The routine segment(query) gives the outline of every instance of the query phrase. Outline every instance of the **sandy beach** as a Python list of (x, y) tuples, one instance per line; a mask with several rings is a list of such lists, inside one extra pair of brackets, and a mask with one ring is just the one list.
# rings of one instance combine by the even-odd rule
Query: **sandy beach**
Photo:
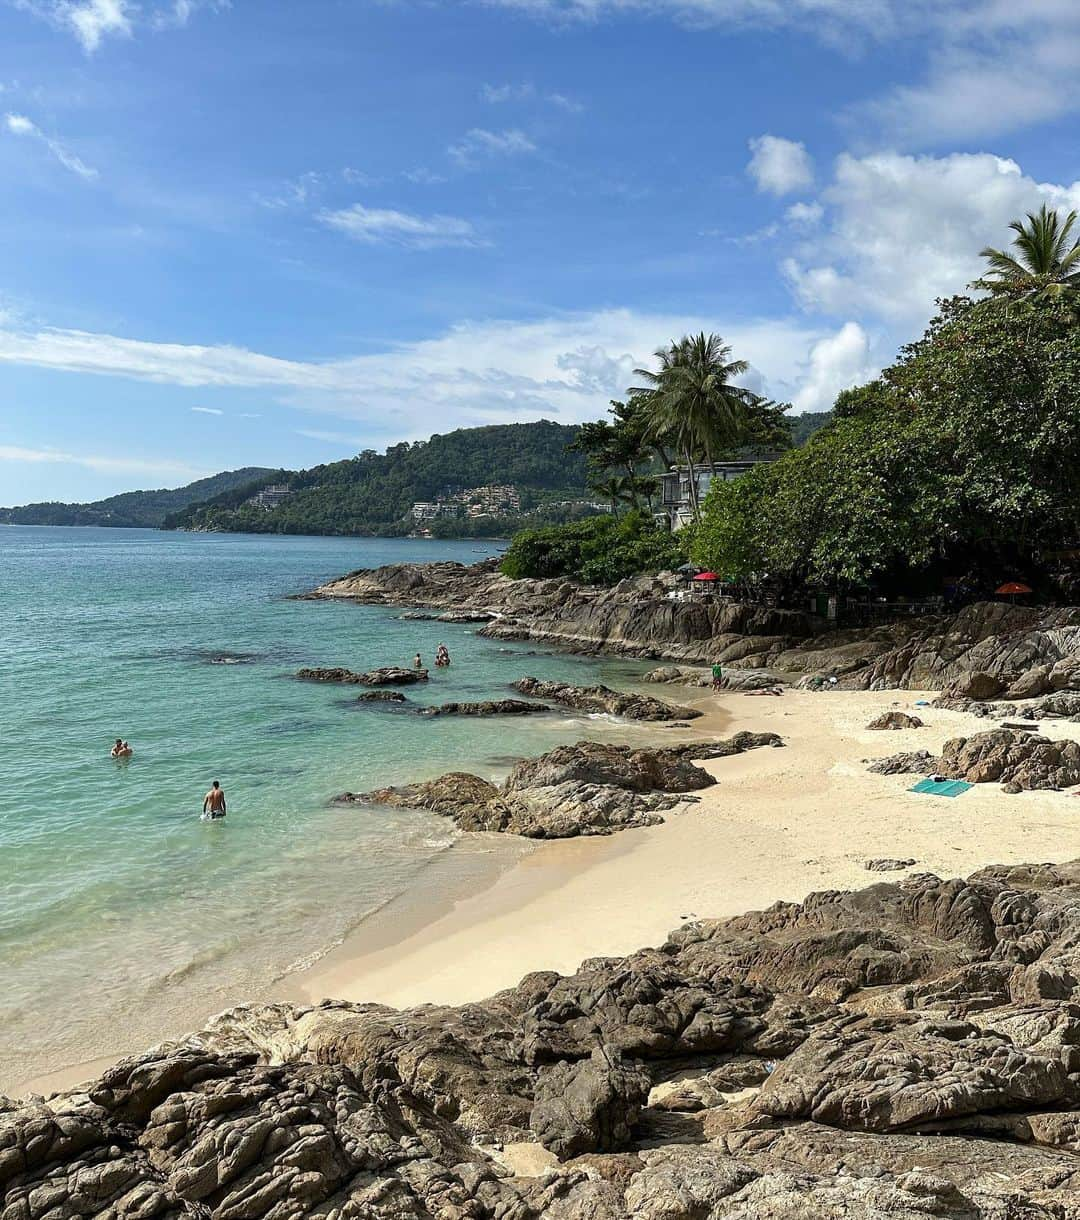
[[(959, 877), (991, 863), (1070, 860), (1080, 855), (1080, 807), (1068, 793), (1034, 791), (1009, 797), (995, 784), (976, 786), (955, 800), (908, 792), (916, 777), (871, 775), (863, 761), (908, 749), (938, 750), (948, 738), (987, 731), (994, 723), (970, 715), (916, 705), (931, 694), (907, 691), (810, 693), (789, 690), (776, 699), (675, 688), (655, 688), (667, 698), (698, 707), (706, 714), (694, 723), (694, 738), (729, 736), (740, 729), (777, 732), (787, 745), (704, 762), (719, 783), (669, 814), (663, 825), (600, 837), (534, 843), (498, 835), (466, 835), (449, 853), (468, 853), (468, 867), (456, 868), (457, 890), (433, 876), (430, 889), (415, 888), (367, 920), (341, 945), (308, 969), (276, 981), (248, 999), (314, 1003), (329, 998), (403, 1006), (479, 1000), (540, 969), (571, 973), (588, 957), (623, 954), (663, 942), (668, 932), (688, 920), (738, 914), (823, 889), (854, 889), (919, 871)], [(12, 1093), (49, 1092), (71, 1087), (101, 1071), (110, 1060), (94, 1060), (29, 1079)], [(864, 727), (881, 711), (896, 708), (914, 711), (926, 722), (922, 729), (882, 732)], [(904, 872), (867, 872), (866, 861), (885, 857), (911, 858), (917, 862)], [(1050, 737), (1069, 737), (1077, 728), (1064, 720), (1043, 726)], [(657, 728), (656, 741), (670, 740), (669, 730)]]
[[(488, 996), (535, 970), (571, 972), (587, 957), (621, 954), (662, 942), (669, 931), (689, 919), (733, 915), (825, 889), (855, 889), (905, 873), (874, 873), (864, 867), (872, 858), (913, 858), (917, 863), (906, 871), (959, 877), (993, 862), (1064, 861), (1080, 855), (1080, 808), (1069, 794), (1039, 791), (1008, 796), (995, 784), (977, 786), (954, 800), (908, 792), (917, 777), (868, 774), (863, 760), (914, 748), (937, 751), (948, 738), (987, 731), (994, 723), (970, 715), (914, 705), (933, 696), (909, 691), (815, 693), (790, 691), (778, 698), (686, 693), (677, 687), (667, 693), (707, 711), (694, 725), (703, 737), (741, 729), (778, 732), (788, 744), (704, 763), (719, 782), (656, 827), (597, 838), (537, 844), (487, 889), (419, 928), (403, 913), (391, 911), (376, 943), (368, 926), (305, 974), (294, 977), (291, 997), (312, 1002), (328, 997), (403, 1006), (427, 1002), (459, 1003)], [(868, 731), (864, 726), (881, 711), (896, 708), (917, 712), (926, 727), (903, 731)], [(1069, 722), (1047, 722), (1043, 731), (1054, 738), (1076, 735)]]

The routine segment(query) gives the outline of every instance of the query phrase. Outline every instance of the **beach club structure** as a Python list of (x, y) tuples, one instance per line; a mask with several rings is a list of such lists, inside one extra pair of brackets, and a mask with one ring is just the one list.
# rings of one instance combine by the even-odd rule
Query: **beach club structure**
[(759, 456), (721, 461), (711, 464), (696, 464), (692, 466), (675, 466), (667, 473), (660, 476), (661, 490), (661, 511), (657, 516), (666, 521), (671, 529), (676, 530), (690, 523), (693, 518), (691, 479), (696, 483), (699, 503), (703, 503), (714, 481), (733, 481), (757, 465), (777, 461), (778, 453)]

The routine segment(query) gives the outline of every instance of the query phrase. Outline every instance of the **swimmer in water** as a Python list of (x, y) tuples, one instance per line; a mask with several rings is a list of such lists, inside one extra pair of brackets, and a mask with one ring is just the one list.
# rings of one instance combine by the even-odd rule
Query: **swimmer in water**
[(133, 751), (128, 742), (118, 737), (111, 751), (111, 757), (115, 759), (124, 758), (129, 758), (133, 755)]
[(226, 801), (224, 792), (218, 780), (214, 780), (210, 791), (205, 795), (203, 806), (203, 815), (215, 819), (226, 817)]
[(419, 652), (414, 656), (413, 668), (418, 670), (423, 668), (423, 663), (421, 654)]

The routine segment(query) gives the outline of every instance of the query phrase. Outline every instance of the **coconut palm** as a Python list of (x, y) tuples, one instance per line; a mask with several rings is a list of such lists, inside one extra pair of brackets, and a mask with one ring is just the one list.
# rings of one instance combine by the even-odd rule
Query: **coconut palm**
[(611, 505), (612, 513), (617, 516), (620, 504), (633, 503), (631, 498), (634, 493), (632, 481), (624, 476), (609, 475), (609, 477), (592, 481), (589, 485), (591, 490), (607, 499)]
[(670, 443), (684, 458), (690, 473), (690, 499), (695, 520), (699, 518), (698, 492), (693, 473), (695, 455), (703, 454), (712, 468), (717, 454), (738, 444), (746, 429), (746, 408), (751, 396), (746, 390), (731, 384), (733, 378), (747, 371), (749, 365), (743, 360), (730, 360), (731, 349), (719, 335), (702, 333), (695, 336), (688, 336), (656, 351), (659, 370), (636, 369), (634, 373), (647, 383), (647, 388), (632, 389), (629, 393), (646, 395), (646, 435), (653, 440)]
[(1016, 297), (1030, 297), (1044, 294), (1053, 296), (1075, 291), (1080, 285), (1080, 241), (1072, 240), (1072, 231), (1077, 219), (1077, 211), (1071, 211), (1064, 217), (1044, 204), (1037, 213), (1028, 213), (1026, 221), (1016, 220), (1009, 227), (1017, 234), (1012, 243), (1016, 255), (990, 247), (984, 248), (980, 254), (989, 264), (987, 275), (976, 284), (995, 293)]

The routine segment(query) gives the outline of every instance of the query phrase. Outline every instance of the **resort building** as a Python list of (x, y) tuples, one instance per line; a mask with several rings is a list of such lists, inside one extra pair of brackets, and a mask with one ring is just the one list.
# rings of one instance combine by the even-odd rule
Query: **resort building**
[(657, 514), (658, 519), (666, 520), (671, 529), (676, 530), (690, 523), (693, 518), (693, 501), (691, 491), (691, 478), (696, 485), (698, 502), (702, 503), (715, 481), (733, 481), (757, 465), (776, 461), (780, 454), (770, 454), (749, 458), (723, 461), (712, 464), (696, 464), (691, 467), (677, 466), (660, 477), (662, 511)]
[(293, 494), (290, 488), (282, 483), (265, 487), (247, 501), (249, 505), (267, 510), (275, 508)]

